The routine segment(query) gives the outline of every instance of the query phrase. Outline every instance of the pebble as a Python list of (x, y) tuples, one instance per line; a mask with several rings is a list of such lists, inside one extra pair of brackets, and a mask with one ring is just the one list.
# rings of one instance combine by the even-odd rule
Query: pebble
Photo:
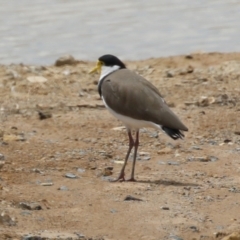
[(121, 131), (126, 129), (126, 127), (122, 126), (120, 127), (116, 127), (112, 128), (112, 130), (117, 131)]
[(235, 232), (231, 234), (221, 239), (224, 240), (240, 240), (240, 232)]
[(0, 169), (4, 166), (5, 162), (6, 161), (0, 160)]
[(0, 160), (5, 160), (5, 156), (1, 153), (0, 154)]
[(161, 209), (164, 210), (170, 210), (170, 208), (166, 206), (162, 206)]
[(192, 146), (191, 149), (196, 150), (202, 150), (202, 148), (198, 146)]
[(115, 213), (118, 212), (114, 209), (111, 209), (110, 211), (111, 213)]
[(52, 113), (51, 113), (48, 111), (38, 111), (39, 119), (42, 120), (47, 119), (52, 117)]
[(13, 226), (17, 224), (16, 223), (14, 219), (9, 216), (9, 215), (4, 212), (2, 212), (0, 216), (0, 224), (9, 226)]
[(26, 78), (28, 79), (27, 80), (32, 83), (43, 83), (48, 81), (49, 80), (44, 77), (40, 76), (30, 76)]
[(182, 240), (184, 239), (180, 237), (173, 235), (175, 236), (171, 236), (169, 237), (173, 240)]
[(74, 57), (70, 55), (66, 55), (64, 56), (63, 56), (57, 59), (55, 63), (55, 66), (71, 65), (76, 65), (74, 64), (78, 63), (78, 61), (74, 59)]
[(233, 187), (229, 189), (229, 192), (240, 193), (240, 189), (236, 188), (237, 187)]
[(180, 165), (180, 163), (175, 161), (168, 161), (167, 164), (170, 165)]
[(20, 202), (18, 205), (19, 207), (25, 210), (42, 210), (42, 208), (40, 204), (36, 203), (30, 203), (24, 202)]
[(44, 237), (29, 235), (25, 236), (24, 236), (22, 240), (46, 240), (46, 238)]
[(112, 170), (113, 172), (113, 167), (105, 167), (102, 172), (102, 176), (106, 176), (104, 177), (109, 176), (113, 174)]
[(82, 173), (86, 172), (85, 171), (85, 169), (79, 168), (78, 167), (77, 172)]
[(193, 156), (186, 159), (189, 161), (193, 161), (208, 162), (213, 162), (218, 160), (218, 158), (214, 156), (209, 156), (197, 157), (193, 157)]
[(171, 78), (173, 78), (175, 74), (174, 73), (173, 71), (167, 71), (166, 73), (166, 77)]
[(124, 200), (125, 201), (144, 201), (141, 199), (137, 198), (130, 195), (127, 195)]
[(210, 105), (214, 103), (216, 102), (214, 101), (216, 101), (214, 97), (210, 97), (202, 96), (198, 101), (197, 105), (201, 107), (205, 107)]
[(41, 186), (52, 186), (54, 184), (51, 182), (47, 182), (43, 183), (40, 183)]
[(62, 186), (57, 189), (63, 191), (68, 191), (69, 190), (68, 187), (64, 186)]
[(71, 173), (66, 173), (65, 176), (66, 178), (70, 178), (73, 179), (77, 178), (77, 176)]
[(162, 149), (157, 152), (159, 154), (168, 154), (172, 152), (172, 149), (168, 147), (166, 147)]
[(190, 226), (190, 229), (194, 232), (199, 232), (198, 228), (195, 226)]

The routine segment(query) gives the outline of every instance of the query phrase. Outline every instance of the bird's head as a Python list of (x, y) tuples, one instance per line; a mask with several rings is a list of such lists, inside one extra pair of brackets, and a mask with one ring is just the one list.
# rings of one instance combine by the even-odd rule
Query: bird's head
[(116, 56), (108, 54), (107, 54), (100, 57), (99, 58), (96, 66), (90, 72), (90, 73), (99, 72), (97, 73), (102, 73), (103, 71), (104, 70), (108, 72), (112, 72), (119, 69), (123, 69), (126, 68), (125, 64), (118, 58)]

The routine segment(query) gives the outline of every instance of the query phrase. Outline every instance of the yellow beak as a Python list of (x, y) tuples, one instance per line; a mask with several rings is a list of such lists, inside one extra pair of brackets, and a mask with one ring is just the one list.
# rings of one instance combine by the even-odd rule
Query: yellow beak
[(96, 72), (101, 73), (101, 68), (103, 64), (101, 61), (98, 61), (96, 67), (92, 69), (89, 73), (91, 74)]

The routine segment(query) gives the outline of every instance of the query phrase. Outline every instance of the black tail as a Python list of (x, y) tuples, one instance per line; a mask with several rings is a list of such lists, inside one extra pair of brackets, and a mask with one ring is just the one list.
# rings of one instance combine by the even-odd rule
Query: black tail
[(163, 126), (162, 129), (165, 133), (173, 139), (176, 140), (180, 138), (181, 139), (183, 139), (184, 135), (181, 131), (177, 129), (173, 129), (166, 127)]

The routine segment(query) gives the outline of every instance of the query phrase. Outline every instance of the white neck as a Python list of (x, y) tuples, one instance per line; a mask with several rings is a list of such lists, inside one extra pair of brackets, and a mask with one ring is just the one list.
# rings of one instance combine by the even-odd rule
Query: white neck
[(107, 75), (121, 68), (120, 67), (120, 66), (115, 65), (113, 66), (109, 67), (111, 66), (102, 66), (101, 69), (101, 74), (99, 80), (99, 81), (105, 77)]

